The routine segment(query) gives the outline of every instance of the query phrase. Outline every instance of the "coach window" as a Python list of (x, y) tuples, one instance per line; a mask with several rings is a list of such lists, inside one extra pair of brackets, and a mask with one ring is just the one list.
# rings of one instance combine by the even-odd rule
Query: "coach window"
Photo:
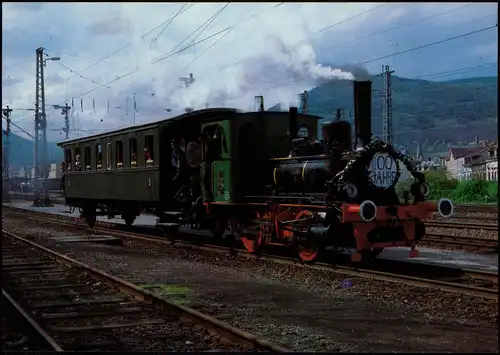
[(91, 170), (91, 150), (90, 146), (85, 146), (84, 151), (84, 162), (85, 170), (87, 171)]
[(117, 169), (121, 169), (123, 166), (123, 145), (122, 141), (116, 141), (116, 165)]
[(154, 165), (154, 154), (153, 156), (154, 150), (154, 139), (153, 135), (149, 135), (145, 136), (145, 147), (144, 151), (145, 159), (145, 163), (146, 167), (149, 167)]
[(101, 170), (102, 168), (102, 148), (101, 144), (98, 143), (96, 146), (96, 170)]
[(112, 155), (111, 142), (108, 142), (106, 145), (106, 168), (107, 170), (111, 170), (112, 166)]
[(72, 171), (72, 167), (73, 163), (72, 158), (72, 153), (71, 149), (67, 149), (66, 152), (66, 161), (67, 171)]
[(78, 172), (82, 171), (81, 164), (81, 152), (80, 148), (76, 148), (75, 151), (75, 163), (74, 170)]
[(130, 157), (131, 167), (133, 168), (137, 167), (138, 163), (137, 162), (137, 138), (131, 138), (130, 141)]

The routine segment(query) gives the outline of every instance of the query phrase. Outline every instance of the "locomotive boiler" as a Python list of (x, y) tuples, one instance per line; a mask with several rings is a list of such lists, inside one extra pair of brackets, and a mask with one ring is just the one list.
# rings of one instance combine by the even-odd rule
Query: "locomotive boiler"
[(273, 175), (275, 185), (280, 192), (321, 193), (325, 192), (326, 183), (338, 173), (343, 170), (348, 162), (351, 143), (351, 126), (348, 122), (340, 120), (327, 123), (322, 126), (323, 141), (315, 140), (307, 143), (304, 138), (297, 138), (292, 140), (292, 144), (291, 159), (280, 162), (275, 168)]

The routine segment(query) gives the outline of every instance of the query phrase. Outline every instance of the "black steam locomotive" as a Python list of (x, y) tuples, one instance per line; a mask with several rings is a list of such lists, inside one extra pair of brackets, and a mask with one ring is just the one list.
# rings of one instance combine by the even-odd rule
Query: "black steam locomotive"
[[(119, 130), (115, 132), (59, 143), (65, 149), (66, 165), (71, 170), (72, 156), (81, 155), (85, 167), (83, 171), (67, 171), (65, 175), (65, 195), (68, 204), (82, 208), (85, 217), (92, 226), (99, 214), (112, 218), (120, 214), (130, 225), (145, 207), (151, 210), (158, 216), (158, 227), (172, 228), (183, 224), (212, 231), (214, 236), (220, 237), (227, 231), (241, 240), (249, 252), (256, 252), (269, 243), (294, 247), (303, 261), (313, 261), (326, 246), (354, 249), (353, 260), (376, 255), (388, 247), (409, 246), (413, 256), (417, 253), (415, 246), (425, 234), (424, 220), (436, 211), (446, 218), (453, 213), (453, 204), (446, 198), (437, 203), (424, 201), (429, 189), (423, 175), (414, 169), (409, 158), (371, 134), (371, 82), (354, 82), (355, 124), (355, 141), (351, 137), (351, 124), (339, 119), (322, 125), (322, 140), (317, 139), (319, 117), (301, 114), (293, 107), (287, 112), (241, 112), (231, 109), (209, 109), (194, 111), (166, 120)], [(414, 182), (409, 191), (413, 197), (400, 202), (394, 188), (401, 175), (402, 165), (413, 175)], [(173, 163), (173, 156), (181, 157), (178, 164)], [(145, 157), (137, 152), (148, 151)], [(196, 160), (193, 154), (202, 154)]]

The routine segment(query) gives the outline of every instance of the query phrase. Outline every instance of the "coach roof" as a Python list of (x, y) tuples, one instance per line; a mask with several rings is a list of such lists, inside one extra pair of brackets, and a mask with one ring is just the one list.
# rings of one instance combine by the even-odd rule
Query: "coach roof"
[(126, 126), (122, 128), (99, 133), (80, 138), (70, 139), (58, 142), (57, 145), (61, 147), (66, 144), (86, 141), (108, 136), (112, 134), (119, 134), (127, 131), (141, 129), (158, 126), (162, 123), (172, 122), (195, 117), (199, 119), (209, 118), (213, 118), (213, 116), (220, 115), (224, 116), (240, 112), (236, 109), (232, 108), (206, 108), (208, 109), (203, 109), (185, 113), (181, 115), (170, 118), (166, 118), (156, 121)]

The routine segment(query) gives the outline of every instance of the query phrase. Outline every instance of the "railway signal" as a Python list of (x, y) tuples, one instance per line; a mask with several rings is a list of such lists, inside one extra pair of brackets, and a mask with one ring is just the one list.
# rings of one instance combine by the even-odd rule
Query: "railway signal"
[(72, 108), (66, 102), (65, 106), (55, 105), (53, 106), (55, 110), (56, 109), (61, 109), (61, 114), (65, 116), (65, 127), (62, 128), (62, 131), (65, 132), (65, 138), (68, 139), (69, 139), (70, 124), (69, 121), (69, 112)]

